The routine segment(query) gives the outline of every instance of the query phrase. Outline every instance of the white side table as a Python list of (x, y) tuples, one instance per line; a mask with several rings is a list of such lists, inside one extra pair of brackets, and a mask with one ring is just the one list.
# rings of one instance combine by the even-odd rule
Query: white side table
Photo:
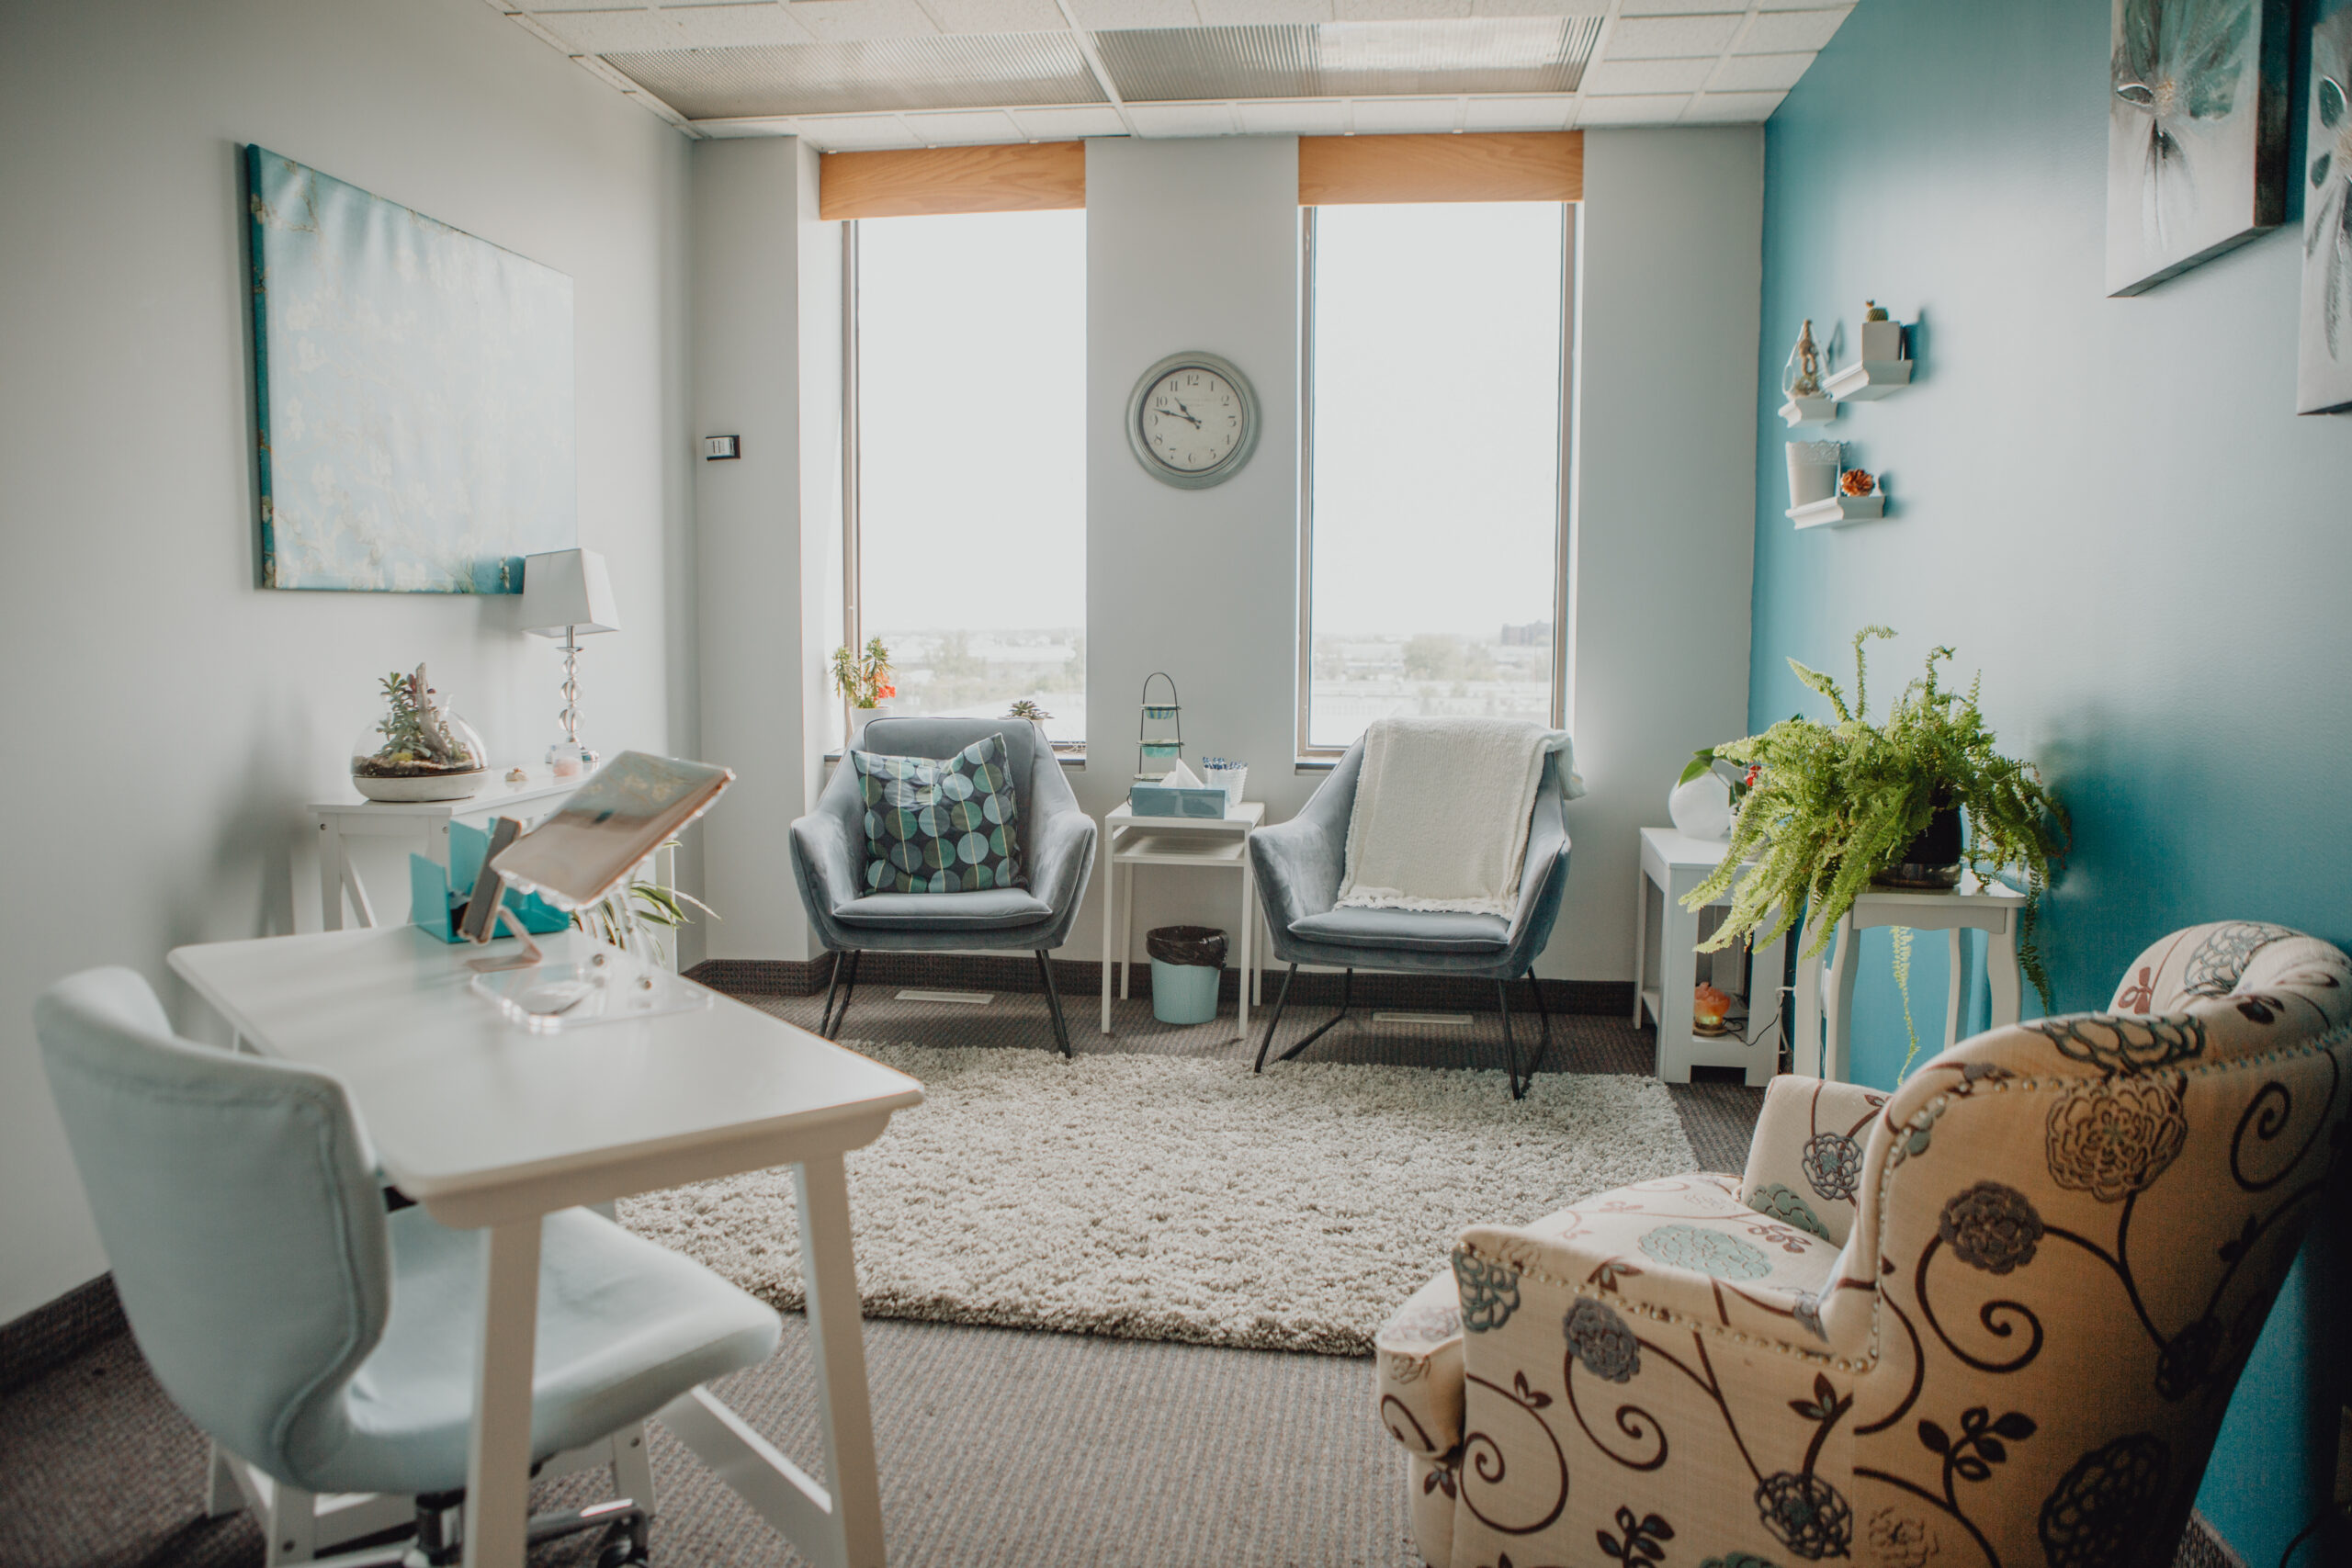
[[(1713, 1038), (1695, 1032), (1690, 1001), (1698, 983), (1699, 917), (1680, 902), (1718, 866), (1727, 847), (1725, 840), (1695, 839), (1670, 829), (1642, 828), (1634, 942), (1636, 988), (1633, 1022), (1639, 1027), (1645, 1008), (1657, 1025), (1656, 1074), (1663, 1082), (1689, 1083), (1693, 1066), (1740, 1067), (1749, 1086), (1763, 1086), (1774, 1075), (1779, 1060), (1777, 1030), (1747, 1043), (1736, 1030)], [(1750, 979), (1747, 1028), (1756, 1029), (1757, 992), (1775, 997), (1784, 963), (1785, 936), (1754, 952), (1750, 976), (1770, 976), (1769, 987)], [(1657, 953), (1659, 981), (1652, 988), (1646, 974), (1650, 925), (1648, 903), (1653, 885), (1664, 898)], [(1729, 894), (1713, 901), (1718, 907), (1731, 902)]]
[[(1963, 873), (1960, 887), (1951, 891), (1931, 891), (1866, 887), (1838, 923), (1835, 954), (1826, 967), (1819, 955), (1800, 958), (1796, 982), (1795, 1070), (1836, 1081), (1847, 1081), (1850, 1069), (1851, 1015), (1860, 930), (1882, 926), (1947, 931), (1950, 960), (1943, 1049), (1958, 1044), (1963, 1006), (1961, 931), (1973, 929), (1986, 931), (1986, 972), (1991, 994), (1990, 1022), (1996, 1028), (2017, 1023), (2020, 1010), (2020, 978), (2016, 949), (2017, 929), (2026, 897), (1999, 884), (1983, 884), (1971, 873)], [(1808, 920), (1804, 946), (1812, 947), (1817, 933)]]
[(1124, 801), (1104, 818), (1103, 958), (1101, 1032), (1112, 1033), (1112, 965), (1115, 956), (1119, 970), (1118, 996), (1128, 998), (1133, 941), (1134, 866), (1169, 865), (1239, 871), (1241, 901), (1238, 964), (1240, 978), (1238, 1037), (1247, 1038), (1249, 1010), (1253, 999), (1262, 1000), (1262, 958), (1253, 968), (1253, 954), (1262, 955), (1265, 944), (1253, 940), (1261, 919), (1247, 844), (1249, 833), (1262, 822), (1266, 807), (1261, 800), (1229, 805), (1224, 818), (1136, 817)]
[(487, 830), (492, 818), (514, 816), (526, 829), (548, 817), (584, 779), (577, 777), (556, 782), (545, 767), (529, 770), (529, 783), (513, 785), (495, 779), (479, 794), (468, 799), (428, 803), (371, 802), (348, 788), (340, 798), (309, 805), (319, 836), (322, 916), (324, 931), (342, 931), (346, 891), (360, 927), (375, 927), (379, 922), (365, 886), (351, 863), (346, 840), (363, 837), (392, 837), (411, 840), (410, 847), (445, 868), (448, 865), (449, 825), (457, 821)]

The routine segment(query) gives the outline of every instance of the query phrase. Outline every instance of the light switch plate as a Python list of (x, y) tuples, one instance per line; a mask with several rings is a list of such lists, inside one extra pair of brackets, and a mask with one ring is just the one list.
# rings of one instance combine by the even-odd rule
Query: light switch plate
[(740, 457), (740, 438), (736, 435), (710, 435), (703, 438), (703, 455), (706, 460), (735, 459)]

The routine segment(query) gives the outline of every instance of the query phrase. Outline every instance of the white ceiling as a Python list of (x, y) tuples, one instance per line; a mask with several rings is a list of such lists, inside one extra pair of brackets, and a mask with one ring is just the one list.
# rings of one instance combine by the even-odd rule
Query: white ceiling
[(799, 135), (826, 150), (993, 143), (1084, 137), (1491, 130), (1763, 121), (1851, 11), (1851, 0), (486, 0), (487, 4), (653, 112), (697, 136)]

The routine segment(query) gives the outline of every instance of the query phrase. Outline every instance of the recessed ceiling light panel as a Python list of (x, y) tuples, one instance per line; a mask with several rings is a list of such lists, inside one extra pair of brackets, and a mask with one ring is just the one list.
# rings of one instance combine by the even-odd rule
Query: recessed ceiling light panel
[(910, 37), (798, 45), (616, 53), (605, 57), (611, 65), (691, 119), (936, 108), (974, 108), (1020, 105), (1098, 104), (1105, 101), (1071, 33), (1067, 32)]
[(1131, 103), (1367, 96), (1396, 96), (1477, 93), (1544, 94), (1575, 92), (1599, 34), (1601, 17), (1485, 18), (1455, 21), (1119, 29), (1096, 32), (1092, 39), (1120, 96)]

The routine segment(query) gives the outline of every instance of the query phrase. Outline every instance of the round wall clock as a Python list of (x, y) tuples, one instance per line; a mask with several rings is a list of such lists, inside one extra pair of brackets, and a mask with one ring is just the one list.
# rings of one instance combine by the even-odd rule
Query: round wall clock
[(1253, 387), (1238, 367), (1222, 356), (1203, 351), (1184, 351), (1162, 358), (1143, 374), (1130, 397), (1126, 430), (1131, 447), (1145, 470), (1166, 484), (1182, 488), (1206, 488), (1225, 481), (1247, 465), (1260, 436), (1260, 408)]

